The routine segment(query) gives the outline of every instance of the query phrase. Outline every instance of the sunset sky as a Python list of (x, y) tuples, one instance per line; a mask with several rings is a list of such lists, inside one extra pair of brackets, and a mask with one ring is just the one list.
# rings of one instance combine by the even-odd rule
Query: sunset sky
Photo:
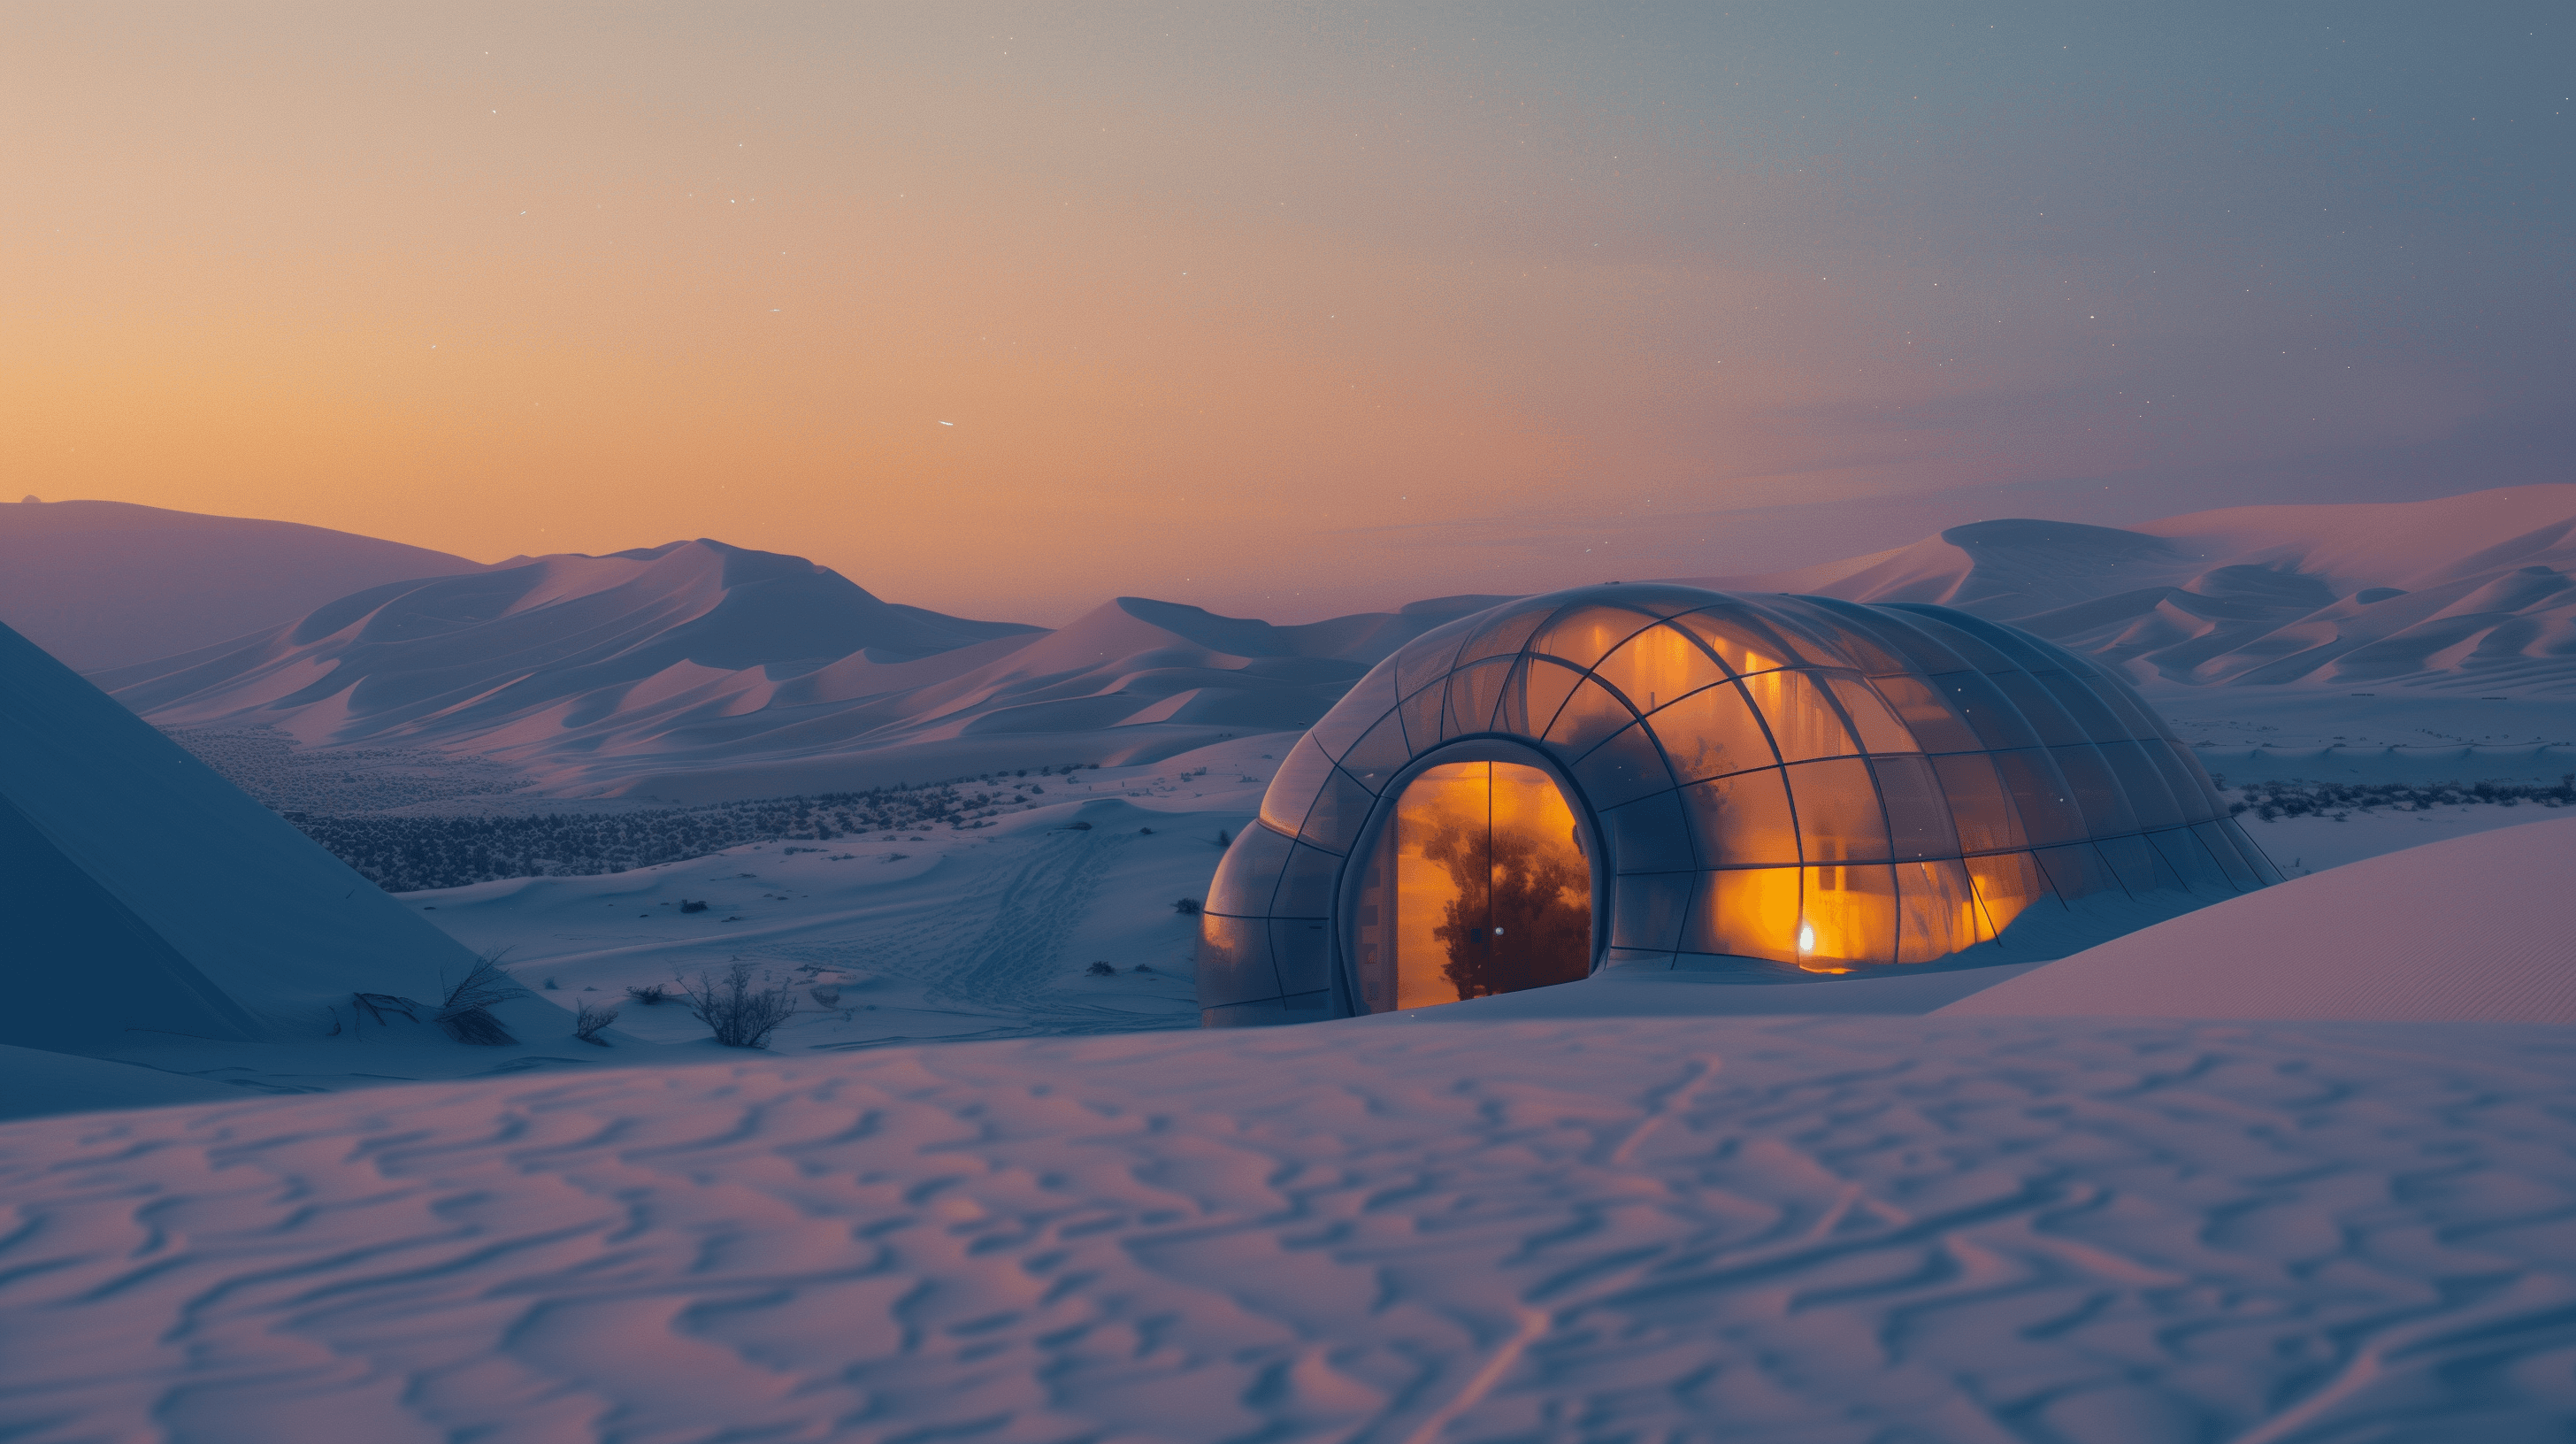
[(1899, 544), (1954, 523), (2012, 514), (2115, 523), (2240, 502), (2397, 499), (2572, 477), (2576, 10), (2565, 5), (965, 6), (818, 4), (81, 4), (16, 6), (1, 54), (0, 449), (11, 491), (309, 522), (488, 559), (705, 537), (813, 557), (892, 601), (1053, 624), (1121, 592), (1294, 621), (1432, 595), (1788, 566)]

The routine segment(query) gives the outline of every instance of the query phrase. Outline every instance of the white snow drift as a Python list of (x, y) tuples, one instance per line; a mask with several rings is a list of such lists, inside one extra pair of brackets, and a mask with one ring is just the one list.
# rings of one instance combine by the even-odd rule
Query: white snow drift
[(1946, 1005), (1943, 1014), (1986, 1016), (2106, 1016), (2247, 1019), (2576, 1022), (2576, 819), (2560, 818), (2457, 837), (2332, 868), (2132, 932)]
[(2542, 1440), (2576, 1416), (2576, 1160), (2565, 1145), (2576, 1070), (2562, 1030), (2490, 1025), (2231, 1025), (2014, 1019), (1694, 1020), (1441, 1026), (1406, 1024), (985, 1043), (543, 1081), (499, 1080), (0, 1125), (0, 1437), (329, 1444), (426, 1441), (1217, 1440), (2101, 1441)]

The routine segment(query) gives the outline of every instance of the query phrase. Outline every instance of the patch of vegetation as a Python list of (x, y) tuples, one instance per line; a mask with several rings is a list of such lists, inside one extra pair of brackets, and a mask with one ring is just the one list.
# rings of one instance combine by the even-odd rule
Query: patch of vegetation
[(2340, 819), (2355, 812), (2370, 813), (2381, 810), (2423, 812), (2446, 806), (2491, 805), (2510, 807), (2527, 804), (2552, 808), (2576, 805), (2576, 774), (2566, 774), (2556, 785), (2495, 783), (2360, 784), (2301, 781), (2243, 783), (2229, 807), (2231, 815), (2251, 813), (2264, 822), (2283, 817), (2322, 816)]
[(694, 984), (679, 984), (689, 1011), (708, 1027), (717, 1042), (728, 1047), (763, 1048), (770, 1034), (796, 1011), (793, 995), (787, 988), (764, 979), (755, 986), (751, 965), (735, 962), (721, 981), (702, 971)]
[(971, 830), (1037, 804), (1031, 792), (987, 780), (624, 812), (511, 816), (408, 817), (285, 812), (286, 819), (387, 892), (410, 892), (516, 877), (600, 875), (702, 857), (736, 846), (780, 840), (856, 842), (918, 837), (934, 829)]

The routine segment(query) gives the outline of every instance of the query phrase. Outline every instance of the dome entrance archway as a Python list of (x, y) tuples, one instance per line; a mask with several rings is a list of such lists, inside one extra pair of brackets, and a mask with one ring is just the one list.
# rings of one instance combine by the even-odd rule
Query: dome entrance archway
[(1504, 760), (1435, 763), (1408, 781), (1384, 816), (1360, 869), (1351, 945), (1362, 1012), (1429, 1006), (1582, 979), (1591, 971), (1595, 954), (1592, 901), (1595, 885), (1585, 827), (1554, 779), (1542, 768)]

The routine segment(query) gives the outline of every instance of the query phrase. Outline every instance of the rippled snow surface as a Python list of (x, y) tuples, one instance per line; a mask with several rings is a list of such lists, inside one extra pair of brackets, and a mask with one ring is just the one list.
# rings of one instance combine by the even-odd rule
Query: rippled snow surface
[(2576, 1413), (2576, 1046), (2562, 1029), (2511, 1026), (1697, 1019), (1414, 1026), (1395, 1021), (1256, 1032), (1023, 1040), (529, 1082), (498, 1080), (29, 1121), (0, 1129), (0, 1438), (15, 1440), (1686, 1440), (2559, 1440)]

